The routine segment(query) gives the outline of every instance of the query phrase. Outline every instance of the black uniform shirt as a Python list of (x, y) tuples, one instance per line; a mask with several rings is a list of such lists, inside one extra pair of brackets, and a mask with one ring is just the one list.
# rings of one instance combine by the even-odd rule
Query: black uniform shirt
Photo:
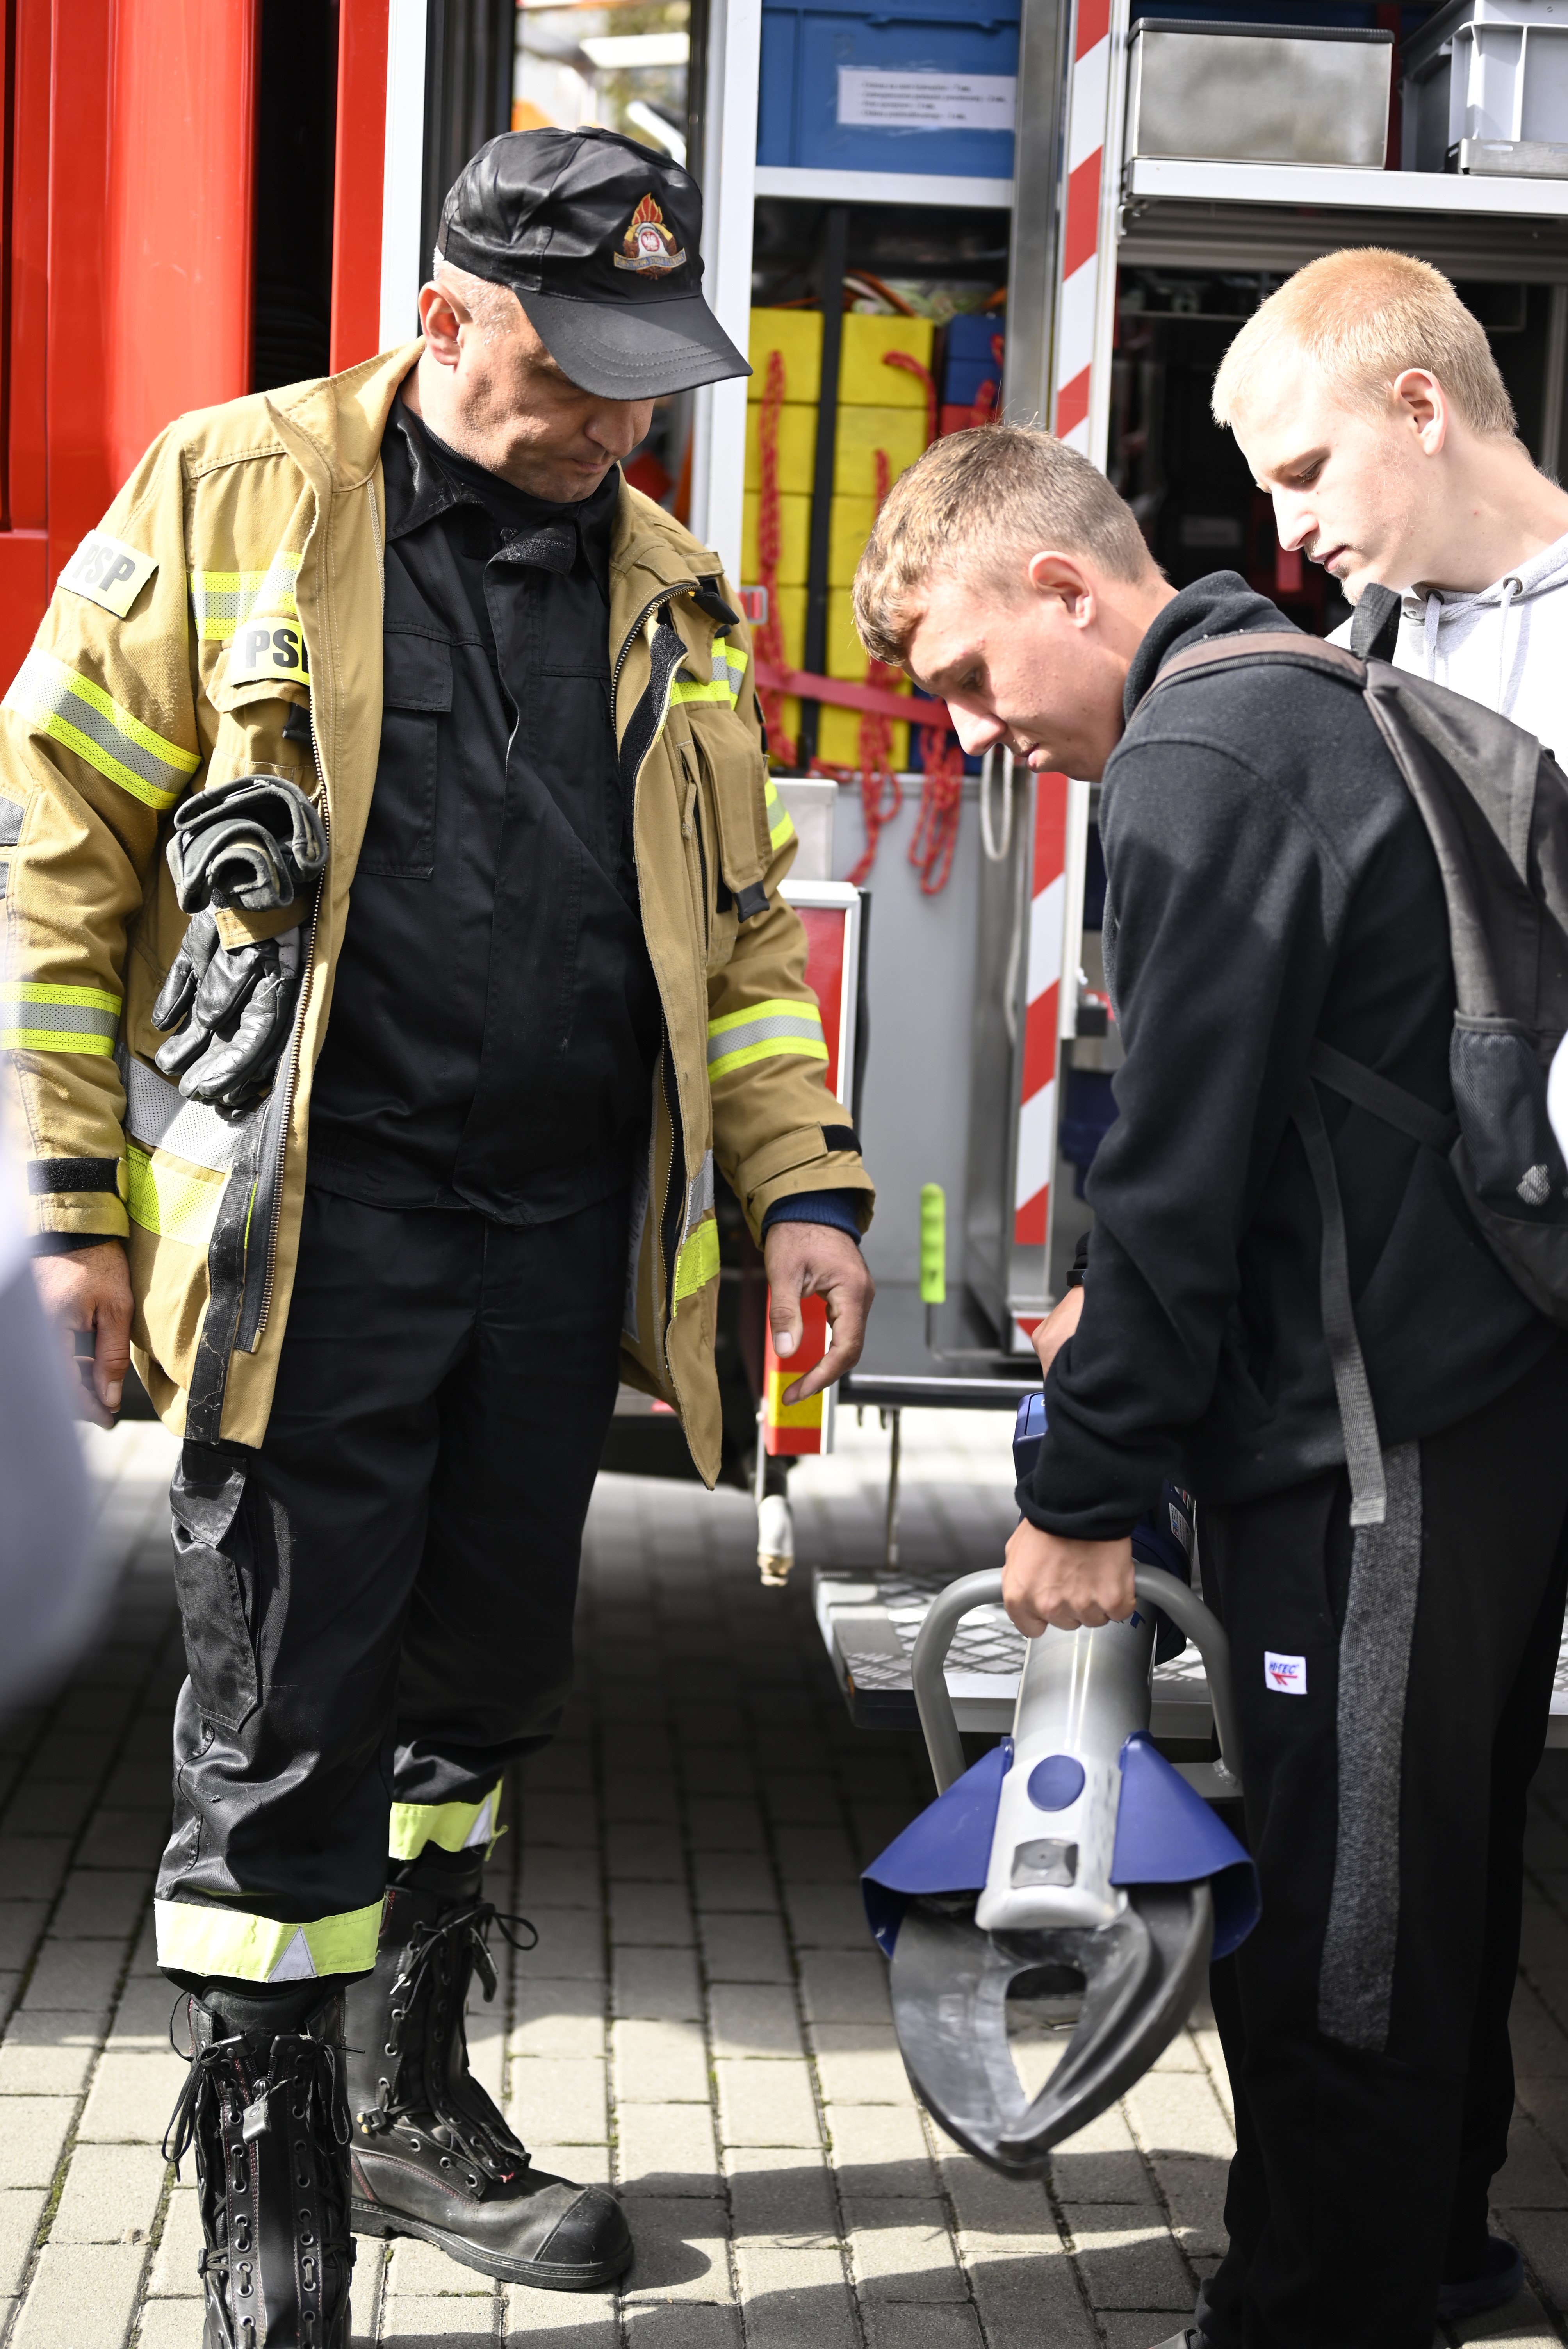
[(318, 1185), (384, 1207), (471, 1206), (507, 1223), (543, 1223), (601, 1198), (627, 1180), (647, 1111), (661, 1014), (643, 932), (613, 724), (608, 635), (608, 555), (620, 485), (616, 471), (587, 501), (561, 506), (527, 496), (444, 447), (399, 399), (382, 444), (387, 502), (384, 718), (377, 771), (312, 1102), (308, 1178)]

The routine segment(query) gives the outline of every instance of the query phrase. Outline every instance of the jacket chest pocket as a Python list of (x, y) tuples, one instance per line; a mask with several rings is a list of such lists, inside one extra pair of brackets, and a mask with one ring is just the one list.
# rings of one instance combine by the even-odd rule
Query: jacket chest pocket
[(699, 706), (691, 710), (691, 753), (699, 786), (699, 799), (707, 819), (707, 836), (715, 844), (717, 877), (716, 903), (721, 914), (728, 903), (761, 882), (770, 859), (766, 797), (766, 772), (761, 752), (743, 725), (727, 710)]
[(440, 720), (452, 708), (452, 661), (449, 643), (437, 637), (387, 629), (384, 638), (383, 719), (377, 775), (356, 874), (428, 881), (434, 871), (437, 840), (438, 735)]

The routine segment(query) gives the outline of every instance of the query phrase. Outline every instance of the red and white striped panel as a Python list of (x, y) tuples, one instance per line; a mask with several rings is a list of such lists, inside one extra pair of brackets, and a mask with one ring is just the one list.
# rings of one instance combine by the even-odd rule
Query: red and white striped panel
[(1091, 372), (1096, 346), (1102, 175), (1106, 141), (1111, 61), (1110, 0), (1078, 0), (1068, 123), (1067, 201), (1057, 311), (1055, 433), (1082, 453), (1090, 453)]
[(1015, 1245), (1043, 1247), (1047, 1239), (1049, 1189), (1055, 1162), (1059, 1009), (1066, 894), (1068, 782), (1064, 774), (1049, 773), (1037, 777), (1026, 974), (1026, 1002), (1015, 1184)]

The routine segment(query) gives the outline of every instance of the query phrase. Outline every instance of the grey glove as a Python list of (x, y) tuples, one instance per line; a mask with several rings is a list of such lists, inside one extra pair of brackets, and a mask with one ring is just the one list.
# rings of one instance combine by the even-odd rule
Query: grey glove
[(263, 774), (240, 777), (193, 794), (178, 808), (166, 854), (181, 910), (192, 914), (210, 906), (264, 913), (292, 905), (297, 892), (318, 880), (327, 860), (327, 842), (320, 816), (303, 791), (284, 777)]
[(150, 1014), (159, 1030), (177, 1030), (155, 1055), (155, 1064), (187, 1098), (236, 1115), (267, 1092), (290, 1035), (303, 968), (304, 928), (300, 925), (280, 936), (234, 947), (220, 945), (214, 914), (205, 910), (195, 915)]

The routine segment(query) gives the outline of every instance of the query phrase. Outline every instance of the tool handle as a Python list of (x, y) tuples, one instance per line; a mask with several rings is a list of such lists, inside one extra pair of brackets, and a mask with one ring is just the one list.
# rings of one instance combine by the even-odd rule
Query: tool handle
[[(933, 1601), (918, 1636), (912, 1661), (912, 1682), (921, 1724), (939, 1795), (945, 1792), (965, 1770), (961, 1736), (945, 1680), (944, 1661), (961, 1617), (982, 1605), (1002, 1603), (1003, 1572), (998, 1568), (972, 1573), (948, 1585)], [(1136, 1565), (1136, 1596), (1164, 1610), (1199, 1650), (1203, 1661), (1221, 1745), (1222, 1766), (1240, 1793), (1239, 1744), (1227, 1637), (1219, 1620), (1188, 1587), (1162, 1569)]]
[(1221, 1769), (1234, 1781), (1234, 1793), (1241, 1793), (1240, 1734), (1235, 1710), (1228, 1637), (1220, 1620), (1186, 1584), (1161, 1568), (1135, 1564), (1135, 1589), (1138, 1597), (1163, 1611), (1198, 1649), (1202, 1659), (1221, 1748)]
[(1000, 1568), (971, 1573), (945, 1587), (933, 1600), (918, 1635), (912, 1661), (912, 1682), (919, 1717), (939, 1795), (944, 1792), (965, 1770), (961, 1737), (944, 1675), (945, 1658), (959, 1619), (976, 1606), (1001, 1602), (1003, 1576)]

